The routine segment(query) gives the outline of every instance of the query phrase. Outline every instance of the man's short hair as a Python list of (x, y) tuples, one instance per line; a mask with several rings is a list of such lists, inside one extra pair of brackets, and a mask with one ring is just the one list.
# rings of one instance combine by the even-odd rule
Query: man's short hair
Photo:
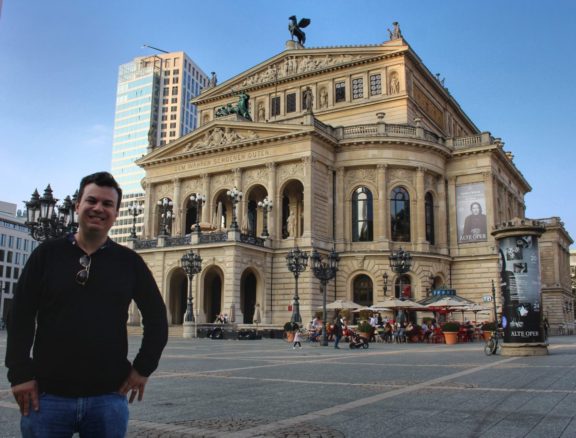
[(101, 187), (111, 187), (115, 189), (118, 194), (118, 199), (116, 208), (119, 210), (121, 202), (122, 196), (122, 190), (112, 175), (108, 172), (98, 172), (86, 176), (81, 180), (79, 190), (77, 202), (79, 203), (82, 198), (84, 191), (85, 187), (89, 184), (93, 183)]

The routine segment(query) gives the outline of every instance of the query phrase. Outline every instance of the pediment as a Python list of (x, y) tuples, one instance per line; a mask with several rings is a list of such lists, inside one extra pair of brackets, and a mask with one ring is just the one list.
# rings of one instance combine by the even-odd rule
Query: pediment
[(234, 121), (218, 119), (165, 146), (159, 147), (136, 162), (139, 166), (146, 167), (159, 163), (187, 159), (194, 156), (216, 153), (229, 149), (246, 147), (253, 143), (266, 142), (309, 131), (310, 126), (294, 125), (278, 125), (274, 124)]
[(391, 55), (407, 50), (409, 46), (400, 39), (393, 42), (388, 42), (380, 45), (364, 46), (352, 46), (310, 49), (299, 49), (287, 50), (215, 87), (206, 89), (192, 101), (197, 104), (229, 97), (240, 89), (249, 92), (250, 89), (269, 86), (277, 83), (296, 80), (304, 75), (319, 74), (332, 69), (339, 69)]

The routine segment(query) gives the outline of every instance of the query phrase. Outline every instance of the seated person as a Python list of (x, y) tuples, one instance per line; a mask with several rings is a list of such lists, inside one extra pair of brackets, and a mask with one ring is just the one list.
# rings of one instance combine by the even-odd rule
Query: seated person
[(381, 336), (384, 341), (388, 343), (392, 342), (393, 334), (393, 329), (392, 325), (388, 322), (385, 323), (383, 328), (383, 332)]
[(396, 329), (394, 333), (394, 337), (397, 343), (398, 342), (406, 341), (406, 332), (405, 334), (406, 328), (406, 324), (397, 322), (396, 325)]

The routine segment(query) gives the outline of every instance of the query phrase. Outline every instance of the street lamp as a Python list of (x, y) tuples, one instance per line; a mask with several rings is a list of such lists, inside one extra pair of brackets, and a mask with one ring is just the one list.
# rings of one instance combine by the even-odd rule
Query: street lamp
[(136, 218), (143, 213), (143, 208), (141, 204), (133, 202), (128, 208), (128, 213), (132, 216), (133, 220), (133, 224), (130, 236), (130, 239), (137, 239), (136, 230)]
[(227, 195), (231, 198), (233, 210), (232, 208), (232, 218), (231, 229), (235, 229), (234, 230), (238, 229), (238, 226), (236, 212), (236, 206), (238, 202), (242, 199), (243, 195), (244, 194), (240, 191), (234, 186), (234, 188), (230, 190), (227, 191)]
[(196, 220), (195, 229), (196, 233), (200, 234), (201, 233), (200, 224), (200, 210), (205, 202), (206, 202), (206, 196), (204, 195), (198, 194), (194, 194), (189, 197), (191, 204), (195, 205), (196, 211)]
[(383, 275), (384, 285), (383, 287), (384, 297), (388, 296), (387, 295), (388, 281), (388, 274), (386, 271)]
[(267, 221), (268, 219), (268, 214), (271, 210), (273, 206), (273, 202), (266, 197), (265, 197), (263, 201), (258, 202), (258, 207), (262, 209), (263, 213), (263, 226), (262, 237), (267, 238), (269, 237)]
[(36, 189), (32, 195), (30, 201), (25, 202), (27, 210), (27, 220), (25, 224), (29, 229), (31, 237), (38, 241), (43, 241), (58, 238), (70, 233), (75, 233), (78, 226), (75, 208), (78, 192), (75, 193), (72, 199), (68, 195), (60, 206), (56, 205), (58, 200), (53, 197), (50, 185), (46, 187), (42, 198)]
[(311, 268), (316, 278), (320, 280), (322, 286), (323, 302), (323, 313), (322, 336), (322, 346), (328, 346), (328, 343), (326, 329), (327, 309), (326, 308), (327, 282), (336, 276), (338, 269), (339, 256), (333, 248), (331, 251), (326, 262), (323, 260), (321, 255), (314, 248), (310, 257), (312, 264)]
[(188, 287), (187, 306), (184, 318), (184, 324), (183, 337), (192, 337), (191, 330), (191, 326), (195, 321), (193, 310), (192, 281), (194, 276), (200, 272), (202, 268), (202, 259), (199, 254), (194, 253), (193, 251), (189, 250), (181, 257), (181, 266), (184, 270), (188, 278)]
[(410, 271), (412, 261), (412, 257), (410, 253), (401, 248), (398, 250), (393, 250), (389, 258), (390, 266), (393, 272), (400, 274), (402, 274)]
[(298, 280), (301, 272), (305, 271), (308, 263), (308, 254), (304, 251), (302, 251), (296, 246), (290, 250), (286, 257), (287, 266), (289, 271), (293, 273), (295, 280), (295, 291), (293, 299), (293, 304), (291, 322), (301, 323), (302, 321), (299, 309)]
[(159, 236), (168, 236), (171, 234), (169, 228), (171, 224), (173, 217), (173, 202), (168, 198), (166, 197), (156, 202), (159, 207), (161, 221), (160, 224), (161, 227)]

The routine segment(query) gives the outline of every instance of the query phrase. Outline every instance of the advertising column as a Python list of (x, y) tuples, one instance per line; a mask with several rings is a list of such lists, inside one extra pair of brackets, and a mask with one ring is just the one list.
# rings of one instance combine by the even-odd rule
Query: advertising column
[(536, 355), (547, 355), (547, 347), (542, 326), (540, 260), (538, 246), (538, 239), (545, 230), (539, 222), (525, 219), (516, 219), (497, 226), (492, 234), (498, 242), (500, 283), (503, 296), (502, 325), (504, 332), (504, 342), (501, 355), (515, 356)]

